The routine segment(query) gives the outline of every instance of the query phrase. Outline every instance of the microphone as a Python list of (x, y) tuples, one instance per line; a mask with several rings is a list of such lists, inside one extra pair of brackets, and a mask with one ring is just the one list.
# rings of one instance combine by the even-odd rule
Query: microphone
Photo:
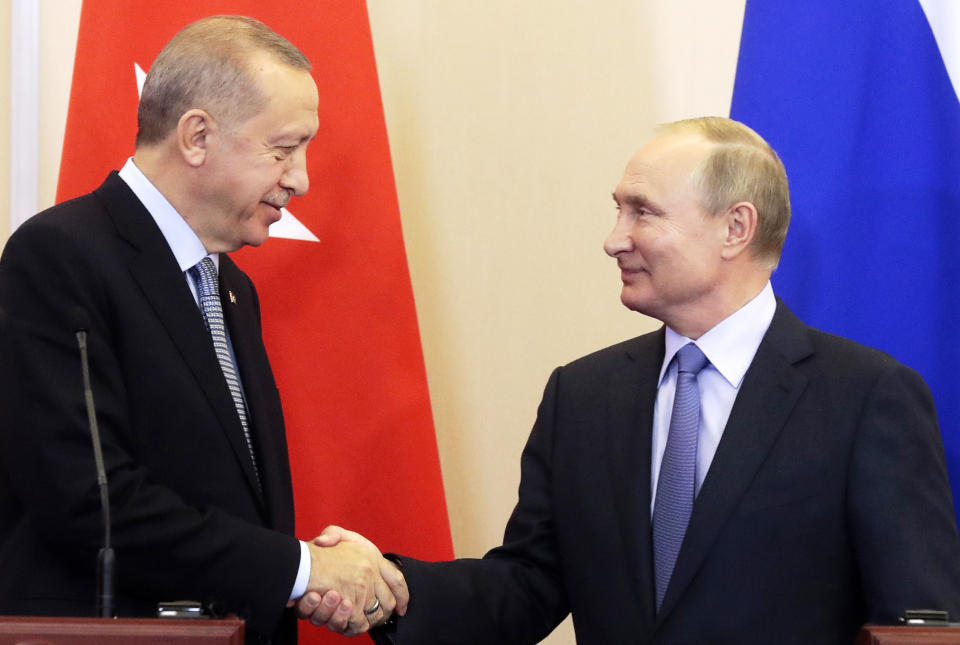
[(114, 574), (115, 555), (111, 543), (111, 528), (109, 494), (101, 444), (90, 381), (87, 345), (87, 331), (90, 326), (88, 314), (84, 309), (77, 307), (71, 311), (71, 317), (80, 354), (84, 392), (88, 421), (92, 442), (99, 488), (104, 526), (104, 543), (98, 554), (97, 591), (97, 616), (105, 618), (113, 618)]

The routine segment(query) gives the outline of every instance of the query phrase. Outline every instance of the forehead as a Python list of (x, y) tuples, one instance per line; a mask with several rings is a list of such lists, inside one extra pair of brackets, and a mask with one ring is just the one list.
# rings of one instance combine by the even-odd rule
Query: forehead
[(261, 113), (253, 117), (250, 121), (258, 121), (272, 129), (297, 131), (301, 136), (311, 137), (315, 134), (318, 122), (317, 115), (319, 101), (316, 84), (309, 72), (291, 67), (263, 54), (255, 55), (251, 58), (251, 72), (267, 100), (267, 105)]
[(625, 195), (640, 191), (644, 192), (653, 191), (661, 192), (682, 187), (690, 187), (693, 174), (707, 156), (712, 148), (712, 144), (697, 135), (685, 134), (660, 134), (637, 151), (627, 164), (623, 177), (617, 187), (616, 192)]

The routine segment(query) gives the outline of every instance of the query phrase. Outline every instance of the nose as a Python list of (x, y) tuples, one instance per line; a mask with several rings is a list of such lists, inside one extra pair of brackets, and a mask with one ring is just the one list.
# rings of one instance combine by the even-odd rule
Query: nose
[(610, 256), (615, 258), (621, 253), (628, 252), (633, 249), (633, 244), (628, 223), (622, 217), (618, 217), (616, 224), (604, 241), (604, 250)]
[(281, 176), (280, 181), (280, 185), (297, 196), (302, 196), (309, 190), (309, 181), (306, 162), (306, 146), (302, 146), (293, 153), (289, 159), (287, 167)]

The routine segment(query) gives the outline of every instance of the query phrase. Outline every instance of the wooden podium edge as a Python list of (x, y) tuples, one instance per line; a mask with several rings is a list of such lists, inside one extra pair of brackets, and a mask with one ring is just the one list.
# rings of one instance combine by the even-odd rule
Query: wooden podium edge
[[(208, 645), (244, 645), (244, 620), (234, 617), (219, 619), (184, 619), (150, 618), (122, 619), (58, 617), (20, 617), (0, 616), (0, 645), (13, 645), (27, 639), (37, 642), (64, 643), (128, 643), (140, 645), (150, 645), (154, 642), (165, 643)], [(53, 641), (43, 641), (51, 638), (58, 639)]]
[(875, 625), (870, 624), (864, 625), (858, 636), (855, 645), (960, 645), (960, 625), (952, 624), (939, 626)]

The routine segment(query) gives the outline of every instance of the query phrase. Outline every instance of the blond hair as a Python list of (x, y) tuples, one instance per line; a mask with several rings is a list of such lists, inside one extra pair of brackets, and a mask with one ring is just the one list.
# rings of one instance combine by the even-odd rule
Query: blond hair
[(694, 172), (692, 180), (700, 191), (704, 207), (711, 213), (717, 214), (739, 202), (750, 202), (756, 208), (758, 216), (757, 230), (752, 246), (755, 257), (768, 258), (776, 265), (783, 249), (791, 213), (788, 182), (784, 166), (778, 155), (762, 137), (746, 125), (725, 117), (701, 117), (664, 124), (658, 131), (664, 134), (696, 134), (715, 146)]

